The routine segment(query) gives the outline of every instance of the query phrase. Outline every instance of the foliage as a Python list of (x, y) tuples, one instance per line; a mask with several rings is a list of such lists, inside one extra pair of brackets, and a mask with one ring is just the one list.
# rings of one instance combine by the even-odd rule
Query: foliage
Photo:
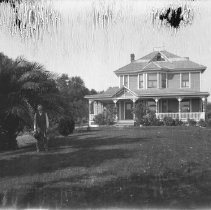
[(94, 119), (93, 119), (96, 124), (101, 125), (110, 125), (114, 124), (114, 123), (116, 119), (116, 115), (117, 111), (115, 107), (112, 105), (107, 105), (104, 109), (103, 113), (101, 113), (95, 116)]
[(46, 110), (49, 114), (50, 118), (53, 116), (56, 117), (58, 113), (62, 112), (62, 101), (54, 79), (54, 75), (45, 70), (44, 67), (37, 63), (29, 62), (22, 58), (18, 58), (15, 60), (10, 59), (6, 56), (0, 53), (0, 102), (1, 100), (0, 109), (0, 126), (3, 131), (4, 129), (4, 135), (6, 139), (9, 139), (7, 147), (13, 148), (17, 148), (16, 139), (19, 132), (22, 131), (25, 126), (32, 127), (33, 121), (33, 115), (37, 104), (42, 104)]
[(94, 117), (93, 121), (98, 125), (105, 125), (106, 124), (105, 119), (105, 117), (103, 113), (100, 113)]
[(84, 119), (88, 119), (89, 110), (88, 106), (89, 108), (88, 100), (83, 97), (86, 95), (92, 94), (91, 95), (98, 93), (93, 89), (92, 88), (89, 92), (89, 89), (85, 87), (84, 81), (79, 77), (78, 76), (74, 77), (70, 77), (66, 74), (62, 74), (61, 76), (57, 78), (57, 87), (58, 87), (61, 94), (65, 100), (64, 111), (65, 109), (65, 115), (70, 117), (73, 116), (75, 121), (78, 123), (80, 123), (84, 121)]
[(138, 101), (135, 106), (134, 110), (133, 111), (135, 115), (136, 119), (136, 123), (143, 123), (142, 120), (143, 122), (143, 117), (145, 116), (147, 112), (147, 108), (144, 103), (143, 101)]
[(183, 121), (182, 121), (177, 118), (177, 119), (174, 120), (174, 125), (177, 126), (182, 126), (184, 124)]
[(202, 127), (206, 127), (207, 125), (206, 121), (205, 121), (201, 119), (197, 124), (198, 124), (198, 126)]
[(59, 122), (58, 129), (59, 133), (64, 136), (67, 136), (72, 133), (75, 127), (75, 123), (73, 118), (69, 117), (63, 117), (65, 118), (61, 118)]
[(162, 120), (161, 122), (158, 118), (157, 120), (155, 113), (152, 111), (148, 111), (148, 114), (144, 116), (143, 117), (140, 122), (141, 125), (148, 126), (159, 126), (163, 125)]
[(211, 103), (208, 103), (206, 107), (206, 119), (211, 119)]
[(211, 127), (211, 119), (207, 119), (206, 123), (207, 127)]
[(197, 122), (193, 119), (188, 119), (188, 125), (191, 126), (196, 126)]
[(206, 113), (206, 117), (207, 119), (211, 119), (211, 111), (210, 111)]
[(170, 117), (164, 117), (163, 122), (165, 126), (174, 126), (175, 124), (175, 120)]

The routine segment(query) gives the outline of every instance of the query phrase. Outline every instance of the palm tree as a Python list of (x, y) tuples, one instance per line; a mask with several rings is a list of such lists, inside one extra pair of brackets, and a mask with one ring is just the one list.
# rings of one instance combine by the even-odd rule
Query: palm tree
[(35, 62), (28, 62), (22, 58), (18, 58), (15, 60), (10, 59), (6, 56), (0, 53), (0, 135), (4, 136), (4, 138), (0, 137), (0, 141), (5, 140), (7, 147), (17, 147), (16, 138), (20, 131), (26, 126), (30, 127), (32, 126), (34, 110), (38, 104), (42, 104), (48, 111), (50, 116), (59, 113), (62, 109), (62, 101), (60, 96), (59, 91), (56, 86), (55, 75), (45, 70), (43, 66)]

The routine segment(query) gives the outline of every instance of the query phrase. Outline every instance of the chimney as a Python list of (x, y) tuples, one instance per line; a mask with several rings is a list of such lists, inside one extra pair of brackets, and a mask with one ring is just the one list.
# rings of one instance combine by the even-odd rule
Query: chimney
[(132, 53), (130, 56), (131, 60), (131, 62), (134, 62), (135, 60), (135, 54)]

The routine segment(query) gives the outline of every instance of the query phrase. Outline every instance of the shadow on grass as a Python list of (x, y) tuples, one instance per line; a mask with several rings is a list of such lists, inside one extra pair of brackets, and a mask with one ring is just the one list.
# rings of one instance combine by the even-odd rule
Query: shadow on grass
[[(120, 207), (135, 208), (146, 207), (153, 208), (151, 207), (162, 208), (193, 208), (210, 207), (211, 203), (210, 197), (211, 193), (210, 187), (208, 187), (208, 183), (210, 184), (211, 171), (206, 170), (201, 173), (196, 174), (187, 171), (185, 167), (176, 171), (167, 171), (160, 176), (156, 176), (150, 173), (142, 174), (134, 174), (129, 177), (119, 178), (113, 180), (100, 185), (95, 185), (83, 187), (84, 186), (56, 187), (47, 187), (42, 184), (34, 183), (33, 187), (27, 190), (14, 190), (1, 195), (1, 205), (8, 206), (15, 205), (22, 208), (27, 207), (69, 208), (71, 207), (78, 208), (88, 208), (111, 207)], [(82, 178), (77, 176), (72, 178), (58, 180), (58, 182), (66, 181), (64, 183), (70, 183)], [(48, 182), (48, 186), (52, 185)]]
[[(59, 170), (69, 167), (89, 167), (96, 166), (100, 164), (105, 161), (116, 159), (128, 158), (134, 154), (126, 148), (121, 148), (121, 145), (130, 144), (135, 144), (141, 142), (149, 141), (151, 139), (145, 138), (125, 138), (122, 136), (106, 137), (108, 136), (90, 136), (86, 134), (85, 139), (80, 139), (81, 135), (75, 135), (71, 137), (56, 138), (52, 139), (49, 144), (50, 148), (49, 149), (50, 151), (46, 153), (44, 152), (39, 153), (31, 152), (35, 150), (35, 145), (32, 145), (32, 147), (25, 148), (7, 155), (3, 158), (0, 161), (1, 168), (0, 173), (0, 178), (6, 177), (32, 175)], [(111, 146), (109, 147), (103, 150), (103, 146)], [(96, 148), (102, 145), (102, 149), (98, 149)], [(112, 148), (115, 144), (118, 147)]]

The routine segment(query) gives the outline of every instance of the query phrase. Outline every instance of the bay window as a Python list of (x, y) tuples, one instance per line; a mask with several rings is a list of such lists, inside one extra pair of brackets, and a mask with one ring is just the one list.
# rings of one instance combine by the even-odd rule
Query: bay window
[(143, 74), (139, 74), (139, 89), (143, 89)]
[(147, 87), (150, 88), (157, 88), (157, 73), (149, 73), (151, 74), (147, 74)]
[(167, 74), (165, 73), (161, 73), (161, 88), (167, 88)]
[(128, 75), (124, 75), (124, 86), (127, 87), (128, 87), (129, 79)]

